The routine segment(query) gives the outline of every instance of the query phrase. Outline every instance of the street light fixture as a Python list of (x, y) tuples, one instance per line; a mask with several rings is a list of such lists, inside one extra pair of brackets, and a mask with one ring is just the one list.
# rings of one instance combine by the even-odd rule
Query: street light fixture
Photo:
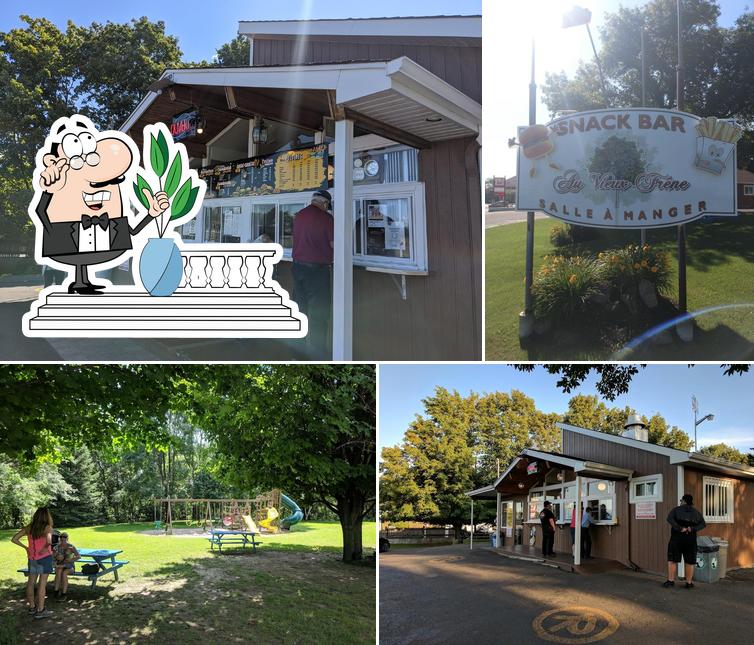
[(605, 107), (608, 107), (608, 101), (605, 81), (601, 65), (593, 39), (589, 25), (592, 16), (591, 11), (585, 8), (577, 6), (574, 6), (569, 12), (563, 15), (563, 20), (562, 27), (567, 28), (576, 26), (585, 25), (588, 33), (598, 70), (605, 102)]
[(694, 412), (694, 432), (695, 436), (694, 441), (694, 449), (698, 451), (697, 436), (697, 429), (699, 425), (706, 421), (713, 421), (715, 417), (714, 414), (707, 414), (701, 418), (698, 418), (698, 402), (695, 396), (692, 396), (692, 408)]

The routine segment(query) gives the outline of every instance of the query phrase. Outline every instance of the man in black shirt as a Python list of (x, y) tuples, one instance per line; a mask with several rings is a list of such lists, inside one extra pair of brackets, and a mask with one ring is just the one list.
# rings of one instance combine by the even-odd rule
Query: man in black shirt
[(542, 552), (544, 557), (555, 555), (554, 548), (554, 538), (556, 526), (555, 521), (555, 516), (552, 511), (550, 501), (545, 501), (543, 505), (545, 507), (539, 515), (543, 533)]
[(670, 511), (667, 520), (671, 527), (671, 535), (668, 547), (668, 578), (662, 585), (667, 588), (674, 585), (675, 575), (677, 565), (683, 557), (685, 568), (686, 589), (694, 586), (692, 581), (697, 559), (697, 547), (696, 538), (697, 532), (705, 528), (706, 523), (702, 515), (693, 505), (693, 497), (686, 493), (681, 499), (682, 504)]

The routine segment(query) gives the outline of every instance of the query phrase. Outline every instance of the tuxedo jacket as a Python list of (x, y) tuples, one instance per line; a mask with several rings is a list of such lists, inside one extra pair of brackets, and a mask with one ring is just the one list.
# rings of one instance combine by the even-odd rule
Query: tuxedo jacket
[[(35, 210), (43, 226), (42, 255), (46, 257), (79, 253), (78, 247), (80, 224), (80, 217), (77, 221), (51, 222), (47, 213), (48, 206), (52, 198), (52, 194), (44, 191)], [(130, 227), (127, 217), (120, 214), (108, 220), (111, 251), (126, 251), (132, 249), (131, 236), (137, 235), (143, 228), (154, 219), (147, 214), (135, 227)], [(104, 210), (95, 214), (100, 215), (108, 212)]]

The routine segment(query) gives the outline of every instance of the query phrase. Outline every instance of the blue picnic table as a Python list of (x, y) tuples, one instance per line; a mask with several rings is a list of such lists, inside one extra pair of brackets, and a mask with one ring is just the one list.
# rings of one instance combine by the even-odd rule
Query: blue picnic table
[(222, 551), (222, 546), (230, 544), (240, 544), (245, 548), (249, 543), (252, 547), (254, 552), (256, 552), (257, 541), (255, 540), (256, 532), (245, 530), (212, 529), (208, 539), (211, 545), (211, 550), (214, 550), (214, 546), (217, 545), (220, 552)]
[[(94, 588), (98, 579), (103, 576), (108, 574), (113, 573), (116, 581), (119, 581), (118, 569), (129, 563), (129, 561), (121, 560), (116, 560), (116, 556), (122, 552), (122, 550), (107, 549), (86, 549), (82, 548), (77, 550), (82, 557), (75, 564), (76, 568), (74, 572), (69, 572), (69, 577), (83, 577), (91, 581), (91, 587)], [(81, 567), (85, 564), (95, 564), (100, 568), (96, 573), (86, 574), (81, 571)], [(28, 576), (28, 568), (22, 568), (17, 570), (26, 576)]]

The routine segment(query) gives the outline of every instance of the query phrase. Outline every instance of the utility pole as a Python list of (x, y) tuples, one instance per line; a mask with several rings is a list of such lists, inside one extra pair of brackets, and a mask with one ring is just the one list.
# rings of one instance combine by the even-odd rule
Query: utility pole
[[(678, 254), (678, 291), (679, 309), (681, 314), (687, 313), (686, 264), (686, 234), (685, 225), (682, 224), (678, 226), (677, 240)], [(682, 40), (682, 31), (681, 0), (676, 0), (677, 8), (677, 54), (678, 60), (676, 77), (677, 91), (677, 107), (678, 111), (684, 111), (684, 74)]]
[[(644, 25), (642, 25), (641, 32), (641, 107), (646, 107), (646, 75), (645, 52), (645, 40)], [(641, 244), (643, 247), (646, 243), (646, 229), (641, 227), (640, 236)]]

